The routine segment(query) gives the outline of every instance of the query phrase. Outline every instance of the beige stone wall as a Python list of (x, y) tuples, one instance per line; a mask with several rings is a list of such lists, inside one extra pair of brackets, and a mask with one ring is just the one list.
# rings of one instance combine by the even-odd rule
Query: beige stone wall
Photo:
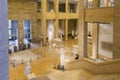
[(14, 1), (9, 1), (8, 4), (8, 16), (9, 14), (8, 18), (13, 20), (14, 19), (29, 19), (36, 18), (36, 13), (37, 9), (36, 11), (37, 7), (37, 4), (35, 3), (31, 3), (33, 2), (22, 0), (20, 1), (16, 0), (12, 0)]
[(114, 8), (110, 7), (105, 8), (107, 7), (103, 8), (98, 8), (86, 9), (86, 12), (85, 21), (92, 22), (104, 22), (108, 23), (113, 22), (114, 16)]
[(37, 10), (37, 4), (31, 1), (23, 0), (9, 0), (8, 3), (8, 10), (11, 11), (27, 11), (36, 12)]
[(113, 58), (116, 59), (120, 59), (120, 0), (115, 0), (115, 3), (114, 12), (115, 10), (114, 15), (114, 26), (113, 39)]

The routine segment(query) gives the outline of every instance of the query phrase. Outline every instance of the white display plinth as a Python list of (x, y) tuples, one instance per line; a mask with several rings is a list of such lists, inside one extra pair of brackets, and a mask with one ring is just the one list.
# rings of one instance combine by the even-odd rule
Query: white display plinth
[(35, 80), (36, 75), (34, 73), (30, 73), (32, 74), (27, 75), (27, 79), (30, 80)]

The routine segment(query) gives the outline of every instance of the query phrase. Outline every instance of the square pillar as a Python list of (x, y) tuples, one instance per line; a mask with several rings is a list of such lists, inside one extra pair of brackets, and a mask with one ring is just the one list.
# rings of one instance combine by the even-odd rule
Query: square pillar
[(120, 59), (120, 0), (113, 0), (115, 1), (114, 10), (114, 21), (113, 34), (113, 59)]
[(65, 40), (68, 40), (68, 19), (66, 19), (65, 24)]
[(84, 18), (85, 14), (85, 10), (86, 2), (88, 1), (84, 0), (79, 0), (78, 4), (79, 8), (79, 13), (78, 26), (78, 32), (79, 46), (79, 53), (80, 57), (87, 57), (87, 22), (85, 22), (85, 16)]
[(99, 27), (99, 24), (97, 23), (93, 23), (92, 28), (92, 43), (93, 41), (92, 50), (92, 59), (97, 59), (98, 55), (98, 33), (99, 29), (98, 31)]
[[(68, 40), (68, 18), (66, 18), (65, 25), (65, 40)], [(66, 0), (66, 5), (65, 3), (66, 7), (65, 10), (66, 8), (66, 13), (67, 15), (69, 11), (68, 10), (68, 0)]]
[(24, 30), (23, 25), (23, 21), (24, 20), (20, 19), (18, 21), (18, 44), (23, 44), (24, 42), (23, 43), (24, 35)]
[(43, 44), (47, 43), (46, 42), (47, 35), (47, 31), (46, 26), (47, 28), (46, 23), (46, 9), (47, 5), (46, 7), (47, 3), (46, 0), (41, 0), (42, 11), (41, 14), (42, 14), (41, 21), (41, 33), (43, 36)]
[(58, 38), (59, 36), (59, 32), (58, 34), (59, 30), (59, 0), (55, 0), (55, 29), (54, 34), (55, 38)]
[(32, 19), (32, 42), (36, 43), (37, 41), (38, 43), (38, 39), (37, 35), (41, 36), (38, 34), (37, 21), (36, 19)]
[(68, 0), (66, 0), (66, 6), (65, 10), (66, 8), (66, 13), (70, 13), (69, 12)]

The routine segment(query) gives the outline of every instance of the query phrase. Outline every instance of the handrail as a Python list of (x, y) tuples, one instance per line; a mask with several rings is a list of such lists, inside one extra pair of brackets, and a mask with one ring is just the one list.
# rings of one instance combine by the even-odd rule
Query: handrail
[(80, 59), (80, 60), (67, 63), (65, 66), (66, 69), (74, 69), (83, 68), (95, 73), (102, 73), (100, 74), (105, 73), (120, 73), (120, 60), (119, 59), (117, 60), (105, 61), (97, 63), (94, 61), (84, 58), (82, 59)]

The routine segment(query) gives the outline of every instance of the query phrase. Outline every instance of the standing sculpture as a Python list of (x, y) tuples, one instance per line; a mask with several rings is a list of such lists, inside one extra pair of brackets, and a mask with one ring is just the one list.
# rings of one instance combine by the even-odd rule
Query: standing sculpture
[(27, 65), (25, 69), (25, 74), (27, 75), (31, 74), (30, 73), (31, 66), (28, 62)]
[(61, 48), (60, 51), (60, 68), (63, 69), (64, 69), (64, 62), (65, 54), (64, 56), (65, 51), (64, 48)]

